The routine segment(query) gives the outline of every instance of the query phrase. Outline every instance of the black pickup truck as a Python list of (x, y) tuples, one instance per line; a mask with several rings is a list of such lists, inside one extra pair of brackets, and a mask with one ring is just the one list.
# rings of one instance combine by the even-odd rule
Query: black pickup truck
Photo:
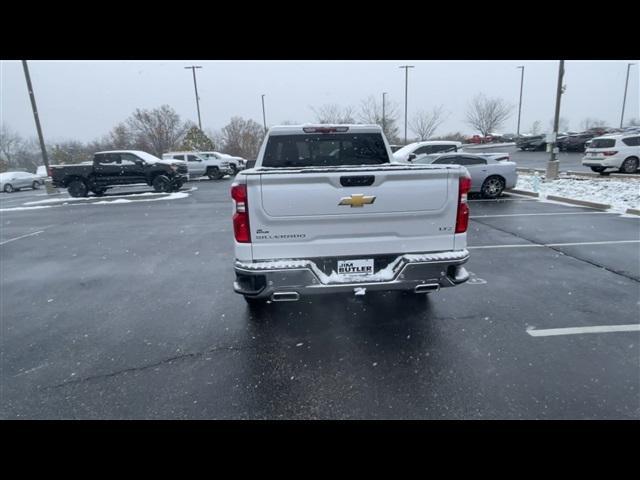
[(122, 151), (108, 151), (95, 153), (92, 164), (63, 165), (51, 166), (50, 171), (53, 186), (66, 188), (72, 197), (86, 197), (90, 191), (99, 196), (103, 194), (109, 188), (117, 186), (144, 183), (153, 187), (156, 192), (169, 192), (179, 190), (188, 177), (187, 162), (175, 160), (162, 160), (144, 151), (124, 150)]

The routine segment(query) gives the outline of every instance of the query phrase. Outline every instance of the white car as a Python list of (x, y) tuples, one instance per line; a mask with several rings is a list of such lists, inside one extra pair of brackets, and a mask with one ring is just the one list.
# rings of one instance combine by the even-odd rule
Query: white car
[(405, 146), (393, 153), (394, 161), (401, 162), (409, 162), (411, 161), (420, 155), (428, 154), (443, 153), (454, 151), (460, 151), (462, 148), (462, 143), (454, 141), (424, 141), (420, 142), (415, 142)]
[(470, 192), (479, 193), (486, 198), (497, 198), (507, 189), (515, 188), (518, 176), (515, 162), (510, 161), (509, 154), (471, 154), (464, 152), (454, 152), (456, 153), (424, 155), (415, 159), (411, 164), (452, 165), (460, 165), (466, 168), (470, 175), (472, 180)]
[(229, 155), (224, 153), (212, 151), (208, 151), (204, 152), (199, 152), (202, 156), (222, 162), (227, 162), (229, 166), (232, 171), (232, 175), (234, 175), (238, 172), (246, 168), (247, 160), (243, 158)]
[(205, 156), (202, 152), (183, 152), (170, 152), (163, 154), (163, 159), (168, 160), (172, 159), (186, 161), (188, 168), (188, 174), (190, 179), (198, 178), (205, 175), (214, 180), (222, 179), (226, 175), (231, 175), (233, 172), (228, 161)]
[(0, 174), (0, 190), (6, 193), (9, 193), (20, 190), (22, 188), (28, 188), (37, 189), (42, 185), (44, 185), (44, 179), (37, 175), (31, 173), (18, 171), (16, 172), (6, 172)]
[(607, 170), (618, 170), (622, 173), (635, 173), (638, 169), (640, 162), (640, 134), (623, 134), (621, 135), (608, 135), (597, 137), (592, 139), (590, 144), (586, 150), (582, 161), (582, 165), (590, 167), (592, 171), (602, 174), (608, 174)]

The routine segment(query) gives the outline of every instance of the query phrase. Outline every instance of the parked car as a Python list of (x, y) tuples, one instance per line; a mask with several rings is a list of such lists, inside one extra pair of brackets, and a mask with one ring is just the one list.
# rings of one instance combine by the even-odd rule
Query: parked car
[(495, 138), (491, 135), (484, 136), (478, 135), (477, 134), (472, 136), (467, 139), (468, 143), (479, 144), (491, 143), (494, 139)]
[(410, 161), (422, 154), (442, 153), (452, 151), (458, 151), (462, 149), (462, 143), (454, 141), (423, 141), (412, 143), (403, 147), (392, 154), (394, 161), (401, 162), (405, 162)]
[(546, 146), (546, 139), (545, 135), (534, 135), (536, 136), (520, 137), (516, 143), (516, 147), (524, 151), (536, 151), (545, 150)]
[(516, 163), (509, 160), (504, 160), (504, 154), (481, 154), (457, 153), (455, 154), (427, 155), (416, 159), (413, 163), (418, 164), (445, 165), (460, 165), (465, 167), (471, 176), (471, 187), (470, 192), (476, 192), (487, 198), (496, 198), (502, 195), (504, 189), (515, 188), (517, 181)]
[(618, 170), (622, 173), (637, 173), (640, 160), (640, 134), (624, 135), (609, 135), (597, 137), (593, 139), (582, 160), (582, 164), (591, 168), (592, 171), (602, 174), (608, 174), (607, 170)]
[(188, 171), (186, 163), (178, 160), (162, 160), (144, 151), (128, 150), (98, 152), (94, 154), (93, 160), (90, 164), (56, 165), (50, 167), (53, 187), (67, 188), (70, 195), (74, 197), (86, 197), (90, 191), (99, 196), (104, 194), (107, 189), (117, 186), (144, 183), (152, 187), (158, 192), (167, 192), (179, 190), (187, 178)]
[(163, 159), (168, 160), (178, 160), (186, 162), (188, 166), (188, 173), (189, 179), (195, 179), (206, 175), (212, 180), (222, 179), (226, 175), (230, 175), (233, 173), (228, 160), (223, 160), (216, 157), (207, 157), (200, 152), (188, 151), (178, 151), (176, 152), (168, 152), (163, 154)]
[[(392, 154), (381, 128), (376, 125), (271, 126), (262, 144), (254, 168), (239, 172), (232, 186), (231, 195), (234, 202), (233, 222), (236, 278), (232, 288), (243, 296), (251, 308), (263, 308), (267, 301), (296, 301), (305, 295), (343, 293), (362, 295), (378, 291), (399, 291), (414, 296), (461, 284), (470, 278), (463, 265), (469, 258), (466, 241), (469, 213), (466, 194), (471, 182), (467, 170), (457, 165), (430, 166), (391, 163)], [(338, 147), (339, 154), (330, 155)]]
[(199, 152), (200, 155), (206, 158), (211, 160), (215, 160), (222, 165), (228, 164), (228, 166), (231, 172), (231, 175), (235, 175), (239, 171), (245, 169), (246, 167), (247, 160), (243, 158), (229, 155), (224, 153), (212, 151), (207, 151), (203, 152)]
[(37, 189), (42, 185), (44, 185), (44, 179), (38, 176), (28, 172), (18, 171), (12, 171), (8, 172), (0, 173), (0, 189), (6, 193), (11, 193), (15, 191), (18, 191), (23, 188), (28, 188)]
[(558, 146), (561, 151), (576, 151), (581, 152), (585, 151), (585, 143), (595, 137), (596, 135), (592, 133), (581, 133), (576, 135), (570, 135), (565, 138), (560, 142)]

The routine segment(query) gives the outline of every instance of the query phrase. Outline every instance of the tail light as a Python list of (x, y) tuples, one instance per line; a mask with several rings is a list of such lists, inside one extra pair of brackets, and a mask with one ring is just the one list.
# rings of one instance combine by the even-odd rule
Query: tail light
[(617, 154), (619, 152), (615, 151), (605, 151), (604, 153), (603, 151), (604, 156), (612, 156)]
[(53, 168), (49, 167), (47, 169), (47, 175), (50, 177), (52, 177), (52, 169)]
[(459, 178), (459, 193), (456, 226), (455, 233), (464, 233), (467, 231), (469, 218), (469, 208), (467, 202), (467, 196), (471, 186), (471, 178), (467, 172), (465, 175)]
[(235, 211), (233, 217), (233, 223), (235, 240), (240, 243), (251, 243), (250, 228), (249, 222), (247, 188), (245, 184), (233, 184), (231, 190), (231, 195), (235, 205)]

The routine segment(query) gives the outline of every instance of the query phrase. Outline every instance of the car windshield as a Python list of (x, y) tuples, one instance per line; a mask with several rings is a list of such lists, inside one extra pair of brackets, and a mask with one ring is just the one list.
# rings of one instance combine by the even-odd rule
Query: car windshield
[(345, 134), (316, 134), (294, 135), (276, 135), (269, 137), (262, 166), (275, 168), (288, 167), (320, 167), (358, 165), (372, 165), (389, 163), (389, 157), (382, 136), (378, 133), (347, 133)]

